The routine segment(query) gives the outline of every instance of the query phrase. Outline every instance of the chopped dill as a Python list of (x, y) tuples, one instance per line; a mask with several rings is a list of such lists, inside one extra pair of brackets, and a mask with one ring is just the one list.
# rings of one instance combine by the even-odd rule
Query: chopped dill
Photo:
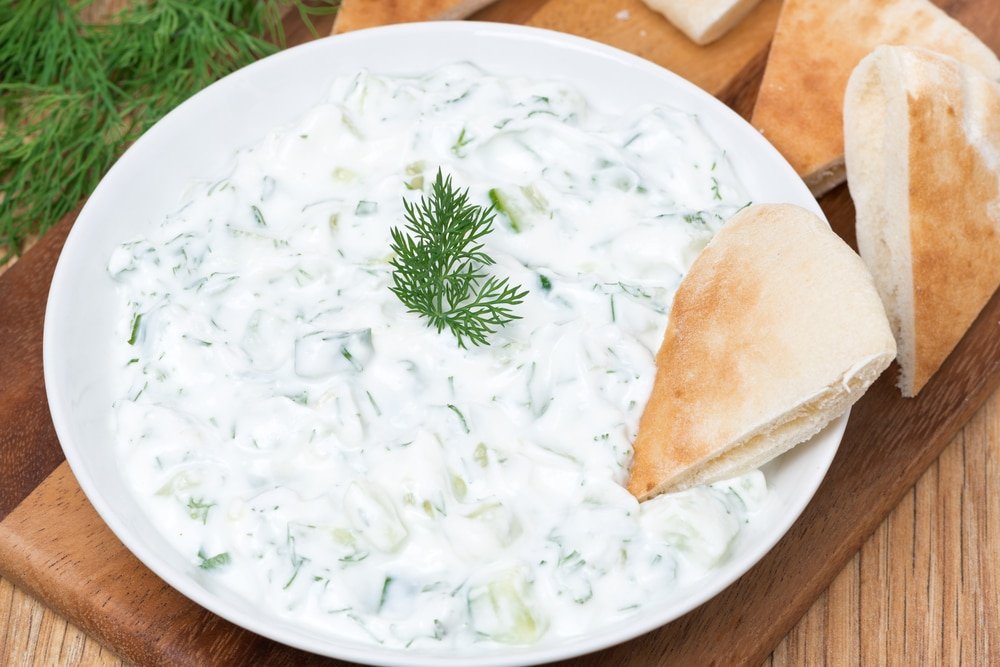
[(130, 331), (130, 335), (127, 341), (129, 345), (133, 345), (137, 342), (142, 318), (142, 313), (136, 313), (133, 318)]
[(211, 557), (207, 557), (204, 550), (199, 550), (197, 555), (200, 561), (198, 567), (205, 570), (213, 570), (231, 563), (231, 558), (228, 552), (222, 552)]
[(210, 509), (215, 506), (215, 503), (207, 503), (202, 499), (198, 499), (190, 498), (187, 504), (188, 513), (191, 519), (200, 521), (204, 524), (207, 524), (207, 518)]
[(259, 207), (255, 205), (251, 205), (251, 210), (255, 220), (258, 226), (266, 227), (267, 225), (266, 221)]
[(472, 141), (472, 138), (466, 136), (466, 128), (463, 127), (457, 139), (451, 148), (453, 154), (459, 157), (463, 157), (461, 151), (466, 145)]
[(484, 269), (496, 262), (483, 250), (483, 238), (491, 232), (495, 215), (493, 207), (487, 208), (469, 204), (468, 190), (462, 191), (452, 185), (451, 176), (445, 178), (439, 168), (429, 197), (422, 197), (417, 205), (404, 200), (406, 230), (391, 229), (393, 258), (390, 263), (393, 268), (391, 289), (410, 312), (425, 316), (429, 325), (440, 333), (447, 326), (463, 349), (468, 341), (475, 345), (486, 345), (488, 335), (519, 317), (511, 309), (522, 302), (527, 293), (520, 285), (511, 286), (508, 279), (489, 275)]
[(394, 579), (390, 576), (386, 576), (382, 588), (377, 611), (381, 611), (384, 606), (388, 596), (388, 591)]
[(451, 410), (458, 418), (465, 433), (467, 434), (471, 432), (466, 419), (464, 415), (455, 405), (451, 404), (447, 404), (447, 408)]

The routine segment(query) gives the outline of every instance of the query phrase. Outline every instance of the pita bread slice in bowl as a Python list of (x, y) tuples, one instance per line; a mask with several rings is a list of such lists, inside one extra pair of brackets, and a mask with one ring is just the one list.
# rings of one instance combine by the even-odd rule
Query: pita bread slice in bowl
[(794, 205), (753, 205), (733, 216), (696, 260), (675, 295), (665, 336), (658, 354), (654, 388), (639, 425), (628, 488), (641, 502), (661, 493), (731, 478), (760, 466), (818, 433), (828, 423), (845, 412), (895, 358), (896, 346), (873, 280), (859, 257), (819, 217)]

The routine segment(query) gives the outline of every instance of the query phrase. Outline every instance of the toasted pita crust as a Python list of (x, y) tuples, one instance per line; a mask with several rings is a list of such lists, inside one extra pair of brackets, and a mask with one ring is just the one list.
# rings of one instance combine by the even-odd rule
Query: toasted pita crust
[(977, 68), (990, 78), (1000, 81), (1000, 63), (995, 55), (970, 32), (927, 0), (785, 0), (779, 19), (762, 83), (751, 121), (780, 151), (808, 184), (814, 195), (818, 196), (844, 181), (842, 118), (844, 90), (850, 73), (859, 61), (879, 44), (903, 44), (920, 46), (952, 56)]
[(383, 25), (418, 21), (459, 19), (464, 18), (494, 2), (496, 0), (343, 0), (337, 14), (332, 34), (339, 34), (355, 30)]
[(760, 0), (700, 0), (696, 3), (689, 0), (643, 0), (649, 7), (661, 13), (693, 41), (700, 45), (711, 43), (723, 35), (736, 25), (758, 4)]
[(857, 209), (857, 236), (861, 255), (873, 273), (898, 343), (900, 368), (899, 386), (904, 396), (915, 396), (949, 355), (1000, 283), (1000, 87), (967, 65), (924, 49), (882, 46), (860, 63), (848, 82), (844, 110), (846, 159), (850, 190)]
[(628, 488), (641, 502), (660, 493), (730, 478), (759, 466), (813, 436), (856, 401), (893, 359), (896, 346), (872, 279), (859, 257), (816, 215), (793, 205), (757, 205), (746, 208), (731, 219), (695, 261), (675, 295), (667, 330), (657, 357), (657, 373), (652, 393), (640, 422)]

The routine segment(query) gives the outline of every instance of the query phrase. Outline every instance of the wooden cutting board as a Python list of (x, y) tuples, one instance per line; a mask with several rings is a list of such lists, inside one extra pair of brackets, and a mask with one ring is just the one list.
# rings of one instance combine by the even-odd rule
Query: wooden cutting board
[(490, 4), (494, 0), (350, 0), (340, 4), (332, 34), (338, 34), (354, 30), (384, 25), (416, 21), (431, 20), (461, 19)]
[[(207, 665), (267, 665), (344, 664), (303, 654), (240, 629), (197, 607), (142, 566), (113, 536), (87, 502), (64, 461), (47, 412), (42, 378), (41, 337), (45, 297), (58, 253), (75, 216), (71, 214), (0, 278), (0, 499), (0, 572), (91, 632), (128, 660), (144, 664)], [(628, 643), (572, 662), (576, 665), (760, 664), (973, 412), (1000, 382), (1000, 293), (993, 298), (943, 368), (916, 400), (903, 400), (892, 385), (892, 368), (855, 407), (838, 456), (816, 497), (783, 540), (750, 572), (712, 601), (671, 624)], [(683, 74), (748, 116), (778, 9), (778, 0), (765, 0), (740, 28), (710, 47), (695, 47), (637, 0), (609, 4), (580, 0), (500, 0), (475, 18), (527, 23), (573, 32), (631, 50)], [(939, 3), (996, 49), (1000, 49), (1000, 5), (993, 0), (943, 0)], [(835, 230), (853, 244), (853, 206), (844, 186), (820, 200)]]

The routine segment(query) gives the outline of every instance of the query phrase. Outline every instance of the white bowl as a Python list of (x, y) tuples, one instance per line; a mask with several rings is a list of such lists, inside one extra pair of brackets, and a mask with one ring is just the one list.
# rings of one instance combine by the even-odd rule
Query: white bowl
[(276, 54), (226, 77), (188, 100), (141, 137), (109, 171), (81, 212), (61, 254), (51, 286), (44, 329), (44, 369), (50, 412), (67, 460), (91, 503), (122, 542), (157, 575), (195, 602), (238, 625), (278, 641), (319, 654), (372, 664), (485, 666), (540, 663), (579, 655), (622, 642), (669, 622), (708, 600), (748, 570), (782, 537), (814, 494), (835, 454), (847, 420), (846, 414), (813, 440), (765, 467), (771, 491), (767, 505), (741, 534), (728, 561), (679, 595), (638, 615), (583, 636), (546, 642), (480, 657), (450, 657), (397, 651), (318, 635), (251, 606), (233, 592), (208, 588), (185, 558), (167, 543), (139, 508), (118, 468), (111, 429), (110, 351), (118, 305), (114, 285), (104, 269), (113, 247), (160, 222), (177, 204), (188, 183), (218, 175), (239, 147), (254, 144), (272, 128), (290, 122), (325, 98), (331, 79), (363, 67), (384, 74), (419, 74), (446, 63), (469, 60), (496, 74), (562, 79), (579, 88), (596, 107), (611, 111), (628, 109), (642, 103), (664, 103), (697, 113), (709, 134), (723, 147), (754, 202), (790, 202), (823, 215), (807, 188), (775, 149), (740, 117), (696, 86), (649, 62), (619, 50), (568, 35), (520, 26), (464, 22), (442, 22), (386, 27), (320, 40)]

